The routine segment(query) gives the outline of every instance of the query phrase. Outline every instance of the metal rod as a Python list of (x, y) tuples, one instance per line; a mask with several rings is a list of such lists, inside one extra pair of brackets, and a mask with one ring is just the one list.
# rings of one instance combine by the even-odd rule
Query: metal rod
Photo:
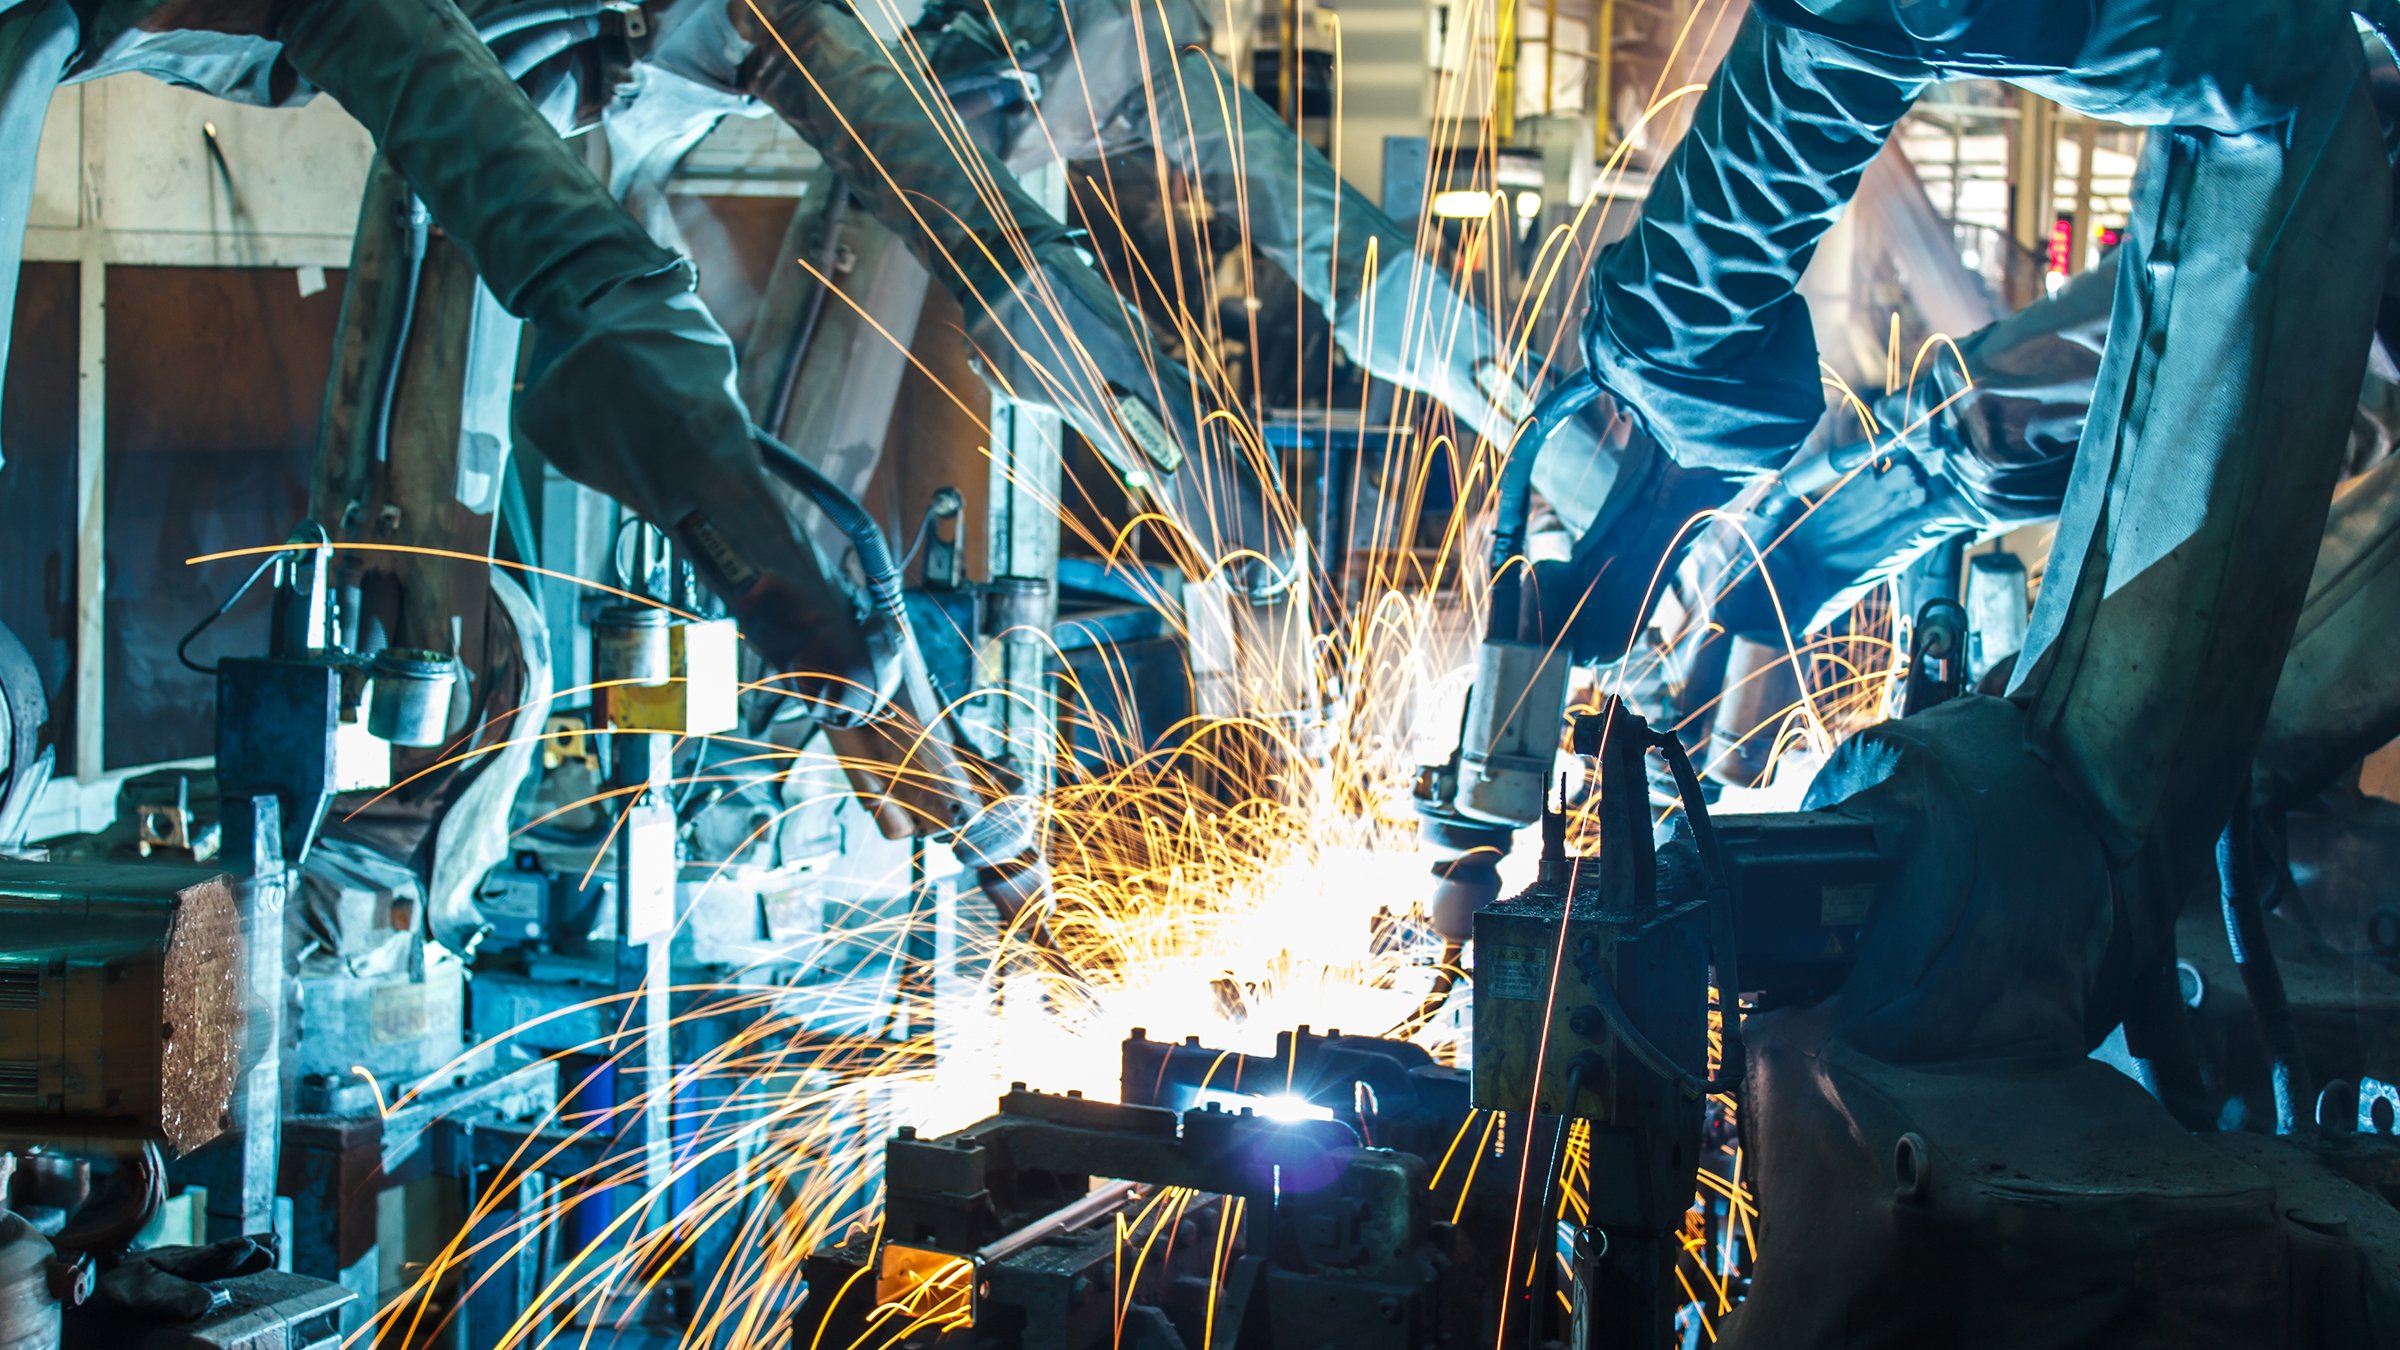
[(1614, 17), (1616, 0), (1601, 0), (1598, 12), (1593, 80), (1596, 154), (1605, 160), (1613, 145), (1613, 118), (1611, 105), (1613, 98)]
[(1518, 55), (1518, 37), (1516, 17), (1516, 0), (1497, 0), (1495, 39), (1495, 69), (1490, 122), (1494, 143), (1503, 147), (1513, 142), (1515, 134), (1515, 114)]
[(1545, 27), (1544, 32), (1544, 81), (1542, 93), (1542, 109), (1545, 116), (1555, 113), (1556, 64), (1559, 17), (1558, 0), (1544, 0)]
[(1096, 1187), (1085, 1196), (990, 1243), (975, 1252), (972, 1259), (980, 1266), (1000, 1261), (1039, 1242), (1079, 1231), (1107, 1214), (1143, 1197), (1149, 1188), (1127, 1181), (1112, 1181)]

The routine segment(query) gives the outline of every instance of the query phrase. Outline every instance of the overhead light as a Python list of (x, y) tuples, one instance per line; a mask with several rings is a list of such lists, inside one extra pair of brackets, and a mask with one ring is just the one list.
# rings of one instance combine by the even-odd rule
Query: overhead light
[(1516, 193), (1515, 202), (1515, 212), (1520, 219), (1529, 221), (1538, 217), (1542, 209), (1542, 199), (1539, 193), (1528, 191)]
[(1475, 190), (1444, 190), (1434, 193), (1431, 204), (1432, 214), (1439, 218), (1467, 220), (1486, 218), (1494, 211), (1496, 194)]

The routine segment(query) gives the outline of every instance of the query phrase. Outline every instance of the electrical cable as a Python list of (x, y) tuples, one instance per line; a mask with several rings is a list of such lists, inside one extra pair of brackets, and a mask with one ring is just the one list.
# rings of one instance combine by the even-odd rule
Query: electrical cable
[(1605, 974), (1596, 970), (1589, 973), (1586, 981), (1598, 1001), (1595, 1005), (1611, 1032), (1621, 1044), (1655, 1074), (1673, 1084), (1695, 1100), (1727, 1090), (1727, 1085), (1712, 1082), (1674, 1063), (1636, 1025)]
[(897, 566), (904, 575), (915, 562), (937, 527), (940, 517), (934, 508), (928, 506), (909, 545), (898, 561)]
[(1729, 875), (1696, 769), (1679, 737), (1670, 728), (1653, 733), (1651, 738), (1671, 770), (1707, 881), (1711, 952), (1718, 988), (1721, 1046), (1718, 1082), (1712, 1090), (1722, 1092), (1739, 1085), (1746, 1069), (1746, 1050), (1741, 1036), (1738, 920)]
[(1594, 401), (1602, 390), (1589, 378), (1568, 381), (1546, 395), (1520, 426), (1499, 476), (1494, 527), (1488, 554), (1494, 579), (1486, 636), (1496, 640), (1512, 640), (1518, 636), (1523, 578), (1523, 554), (1529, 529), (1533, 469), (1541, 450), (1557, 429)]
[(2253, 1018), (2269, 1052), (2277, 1135), (2293, 1134), (2299, 1120), (2298, 1095), (2308, 1087), (2308, 1069), (2289, 1010), (2287, 995), (2265, 926), (2257, 881), (2254, 814), (2248, 806), (2250, 789), (2246, 780), (2236, 808), (2220, 837), (2217, 850), (2222, 911), (2231, 955), (2240, 973)]
[(264, 574), (282, 560), (283, 554), (272, 553), (264, 556), (240, 585), (208, 615), (204, 617), (182, 636), (175, 649), (178, 661), (188, 669), (213, 678), (219, 674), (218, 666), (198, 664), (188, 654), (189, 646), (208, 628), (232, 609)]
[(405, 262), (399, 311), (393, 343), (382, 373), (375, 424), (374, 457), (377, 463), (389, 463), (391, 434), (398, 394), (419, 301), (431, 227), (430, 213), (423, 201), (412, 192), (406, 192), (398, 204), (402, 227)]
[(849, 540), (855, 550), (870, 598), (875, 606), (905, 631), (907, 620), (901, 571), (879, 524), (857, 499), (797, 452), (764, 429), (751, 428), (766, 468), (804, 495)]

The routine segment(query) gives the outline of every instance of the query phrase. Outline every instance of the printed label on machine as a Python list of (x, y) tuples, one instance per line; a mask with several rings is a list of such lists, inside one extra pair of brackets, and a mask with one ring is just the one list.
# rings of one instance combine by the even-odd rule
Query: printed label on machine
[(1476, 983), (1477, 991), (1497, 998), (1540, 1002), (1548, 993), (1547, 967), (1548, 953), (1542, 947), (1501, 945), (1480, 957)]

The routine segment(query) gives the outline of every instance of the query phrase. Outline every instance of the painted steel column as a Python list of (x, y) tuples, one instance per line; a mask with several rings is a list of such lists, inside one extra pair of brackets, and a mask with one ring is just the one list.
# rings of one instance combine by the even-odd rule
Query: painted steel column
[(1335, 35), (1335, 76), (1340, 116), (1332, 129), (1328, 157), (1343, 177), (1369, 201), (1382, 201), (1385, 141), (1392, 137), (1423, 137), (1427, 131), (1425, 95), (1429, 64), (1428, 37), (1429, 9), (1423, 0), (1348, 0), (1336, 15), (1328, 15)]
[(103, 135), (107, 90), (96, 83), (82, 90), (82, 241), (79, 288), (76, 501), (78, 532), (76, 559), (76, 637), (74, 651), (76, 778), (90, 784), (105, 771), (105, 672), (107, 627), (105, 606), (106, 502), (106, 267), (102, 254), (101, 185)]
[(673, 1068), (670, 1035), (673, 936), (676, 924), (677, 828), (669, 790), (674, 737), (662, 733), (629, 731), (611, 737), (611, 786), (639, 789), (630, 796), (617, 834), (617, 928), (615, 989), (628, 998), (622, 1024), (639, 1028), (640, 1045), (621, 1055), (617, 1081), (619, 1106), (639, 1103), (637, 1136), (643, 1157), (642, 1185), (662, 1197), (671, 1166)]

